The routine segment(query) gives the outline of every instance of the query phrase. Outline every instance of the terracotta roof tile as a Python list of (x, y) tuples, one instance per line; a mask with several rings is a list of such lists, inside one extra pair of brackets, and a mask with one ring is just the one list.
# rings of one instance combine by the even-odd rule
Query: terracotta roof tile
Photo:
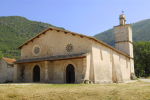
[(15, 59), (5, 58), (2, 57), (3, 61), (4, 60), (9, 64), (11, 64), (16, 61)]
[(78, 54), (64, 55), (51, 56), (45, 57), (35, 58), (25, 59), (21, 59), (14, 62), (15, 63), (26, 63), (40, 61), (45, 61), (49, 60), (49, 61), (53, 60), (57, 60), (68, 59), (80, 57), (83, 57), (89, 54), (90, 53), (80, 53)]

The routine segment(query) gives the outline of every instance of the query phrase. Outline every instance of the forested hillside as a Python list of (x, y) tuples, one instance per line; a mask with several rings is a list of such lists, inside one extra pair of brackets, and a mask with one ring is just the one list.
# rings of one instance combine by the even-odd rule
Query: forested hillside
[(7, 17), (0, 17), (0, 51), (2, 51), (4, 57), (19, 59), (20, 57), (20, 50), (17, 50), (16, 48), (27, 40), (31, 38), (45, 29), (49, 27), (53, 27), (58, 28), (65, 30), (65, 29), (61, 27), (57, 27), (50, 24), (34, 21), (29, 20), (23, 17), (17, 16), (9, 16)]
[[(65, 30), (64, 28), (60, 27), (53, 26), (53, 25), (41, 22), (33, 21), (27, 19), (23, 17), (17, 16), (10, 16), (6, 17), (0, 17), (0, 51), (2, 51), (3, 55), (3, 57), (5, 57), (19, 59), (20, 57), (20, 50), (17, 50), (16, 48), (27, 40), (31, 38), (45, 29), (49, 27), (53, 27), (58, 28)], [(150, 19), (148, 19), (146, 20), (140, 21), (136, 23), (132, 23), (131, 25), (133, 29), (133, 41), (150, 41)], [(94, 37), (114, 47), (114, 30), (112, 29), (110, 29), (106, 31), (95, 35)]]
[[(134, 42), (139, 41), (150, 41), (150, 19), (146, 19), (148, 20), (144, 20), (134, 23), (131, 24), (131, 25), (133, 29), (132, 30), (133, 36), (133, 40)], [(94, 35), (94, 37), (108, 44), (109, 45), (114, 47), (115, 46), (114, 29), (112, 29), (114, 28), (110, 29), (101, 33)]]

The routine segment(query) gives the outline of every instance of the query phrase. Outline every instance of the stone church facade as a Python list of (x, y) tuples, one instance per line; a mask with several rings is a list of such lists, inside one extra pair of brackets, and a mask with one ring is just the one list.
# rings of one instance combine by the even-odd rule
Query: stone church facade
[(132, 31), (132, 27), (128, 24), (125, 23), (125, 16), (120, 14), (120, 25), (114, 27), (115, 33), (115, 45), (116, 49), (104, 43), (93, 37), (91, 37), (64, 30), (54, 28), (50, 27), (35, 36), (18, 47), (18, 49), (21, 49), (21, 59), (15, 62), (14, 63), (14, 82), (25, 82), (56, 83), (79, 83), (83, 81), (89, 82), (100, 83), (110, 83), (123, 82), (127, 81), (131, 79), (131, 74), (134, 73), (134, 63), (133, 54)]

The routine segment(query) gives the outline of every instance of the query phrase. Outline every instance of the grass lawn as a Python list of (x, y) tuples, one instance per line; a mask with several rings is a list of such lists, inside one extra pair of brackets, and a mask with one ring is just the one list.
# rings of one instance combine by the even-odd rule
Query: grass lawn
[(102, 85), (100, 84), (39, 84), (33, 83), (26, 85), (0, 85), (0, 100), (7, 99), (12, 100), (10, 99), (19, 100), (28, 100), (26, 99), (35, 100), (40, 100), (38, 99), (45, 100), (150, 100), (150, 83), (138, 81), (136, 82), (131, 83), (109, 84)]

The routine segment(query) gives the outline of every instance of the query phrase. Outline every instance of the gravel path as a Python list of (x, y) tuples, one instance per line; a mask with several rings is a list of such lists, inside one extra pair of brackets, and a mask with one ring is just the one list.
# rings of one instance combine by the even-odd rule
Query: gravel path
[(124, 82), (124, 83), (128, 83), (137, 82), (139, 80), (132, 80), (128, 81)]
[(148, 82), (150, 82), (150, 79), (141, 78), (137, 78), (141, 81)]

